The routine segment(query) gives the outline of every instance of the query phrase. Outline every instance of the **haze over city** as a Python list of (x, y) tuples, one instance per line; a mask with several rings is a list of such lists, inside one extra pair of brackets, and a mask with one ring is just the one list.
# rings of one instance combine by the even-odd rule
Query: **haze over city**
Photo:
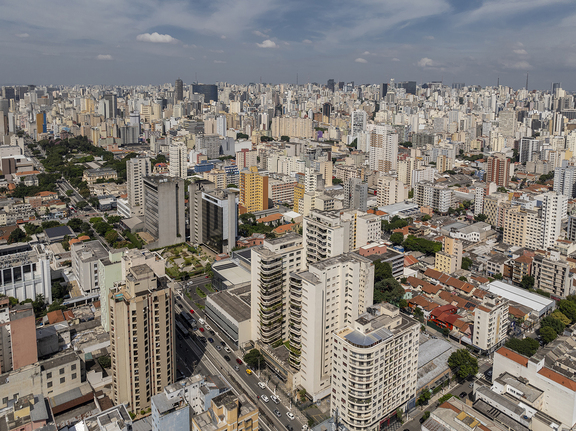
[(22, 84), (96, 84), (119, 85), (158, 84), (172, 81), (177, 74), (185, 81), (246, 83), (250, 82), (295, 83), (297, 74), (300, 82), (325, 82), (329, 77), (360, 83), (379, 83), (393, 78), (399, 80), (463, 82), (485, 86), (500, 84), (522, 89), (529, 71), (531, 89), (548, 90), (552, 82), (561, 82), (569, 92), (574, 87), (576, 2), (566, 0), (491, 0), (468, 2), (453, 0), (359, 1), (351, 2), (252, 0), (200, 2), (156, 1), (67, 2), (60, 0), (47, 3), (23, 0), (3, 4), (0, 22), (1, 85)]

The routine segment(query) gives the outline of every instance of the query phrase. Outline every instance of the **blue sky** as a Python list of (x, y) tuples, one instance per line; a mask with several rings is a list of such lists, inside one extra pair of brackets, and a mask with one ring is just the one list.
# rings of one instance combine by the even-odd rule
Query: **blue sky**
[(551, 82), (562, 82), (565, 89), (576, 90), (576, 1), (572, 0), (262, 0), (228, 0), (196, 1), (167, 0), (53, 0), (46, 2), (20, 0), (3, 3), (0, 7), (0, 84), (159, 84), (181, 78), (187, 83), (225, 81), (233, 83), (264, 82), (295, 82), (298, 73), (299, 82), (354, 81), (361, 84), (387, 82), (390, 78), (423, 82), (443, 79), (444, 83), (461, 82), (468, 84), (495, 85), (499, 76), (500, 83), (517, 88), (525, 86), (526, 72), (530, 73), (530, 88), (549, 89)]

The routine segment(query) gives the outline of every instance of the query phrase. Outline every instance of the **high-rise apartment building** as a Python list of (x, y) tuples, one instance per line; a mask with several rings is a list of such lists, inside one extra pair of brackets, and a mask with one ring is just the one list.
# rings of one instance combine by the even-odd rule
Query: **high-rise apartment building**
[(416, 162), (414, 158), (411, 157), (404, 160), (398, 161), (398, 180), (410, 188), (412, 188), (412, 173), (416, 167)]
[(545, 255), (538, 253), (534, 256), (531, 267), (532, 275), (534, 278), (534, 289), (540, 289), (549, 293), (553, 296), (553, 299), (562, 299), (569, 295), (574, 294), (575, 289), (572, 282), (571, 271), (569, 263), (560, 259), (559, 252), (555, 251)]
[(150, 406), (151, 396), (162, 392), (164, 388), (175, 380), (174, 318), (173, 293), (171, 288), (166, 285), (166, 279), (158, 279), (152, 270), (148, 265), (138, 265), (129, 269), (126, 278), (126, 283), (110, 294), (110, 334), (113, 381), (111, 397), (115, 404), (127, 403), (132, 411), (140, 411)]
[(203, 244), (216, 253), (230, 253), (236, 245), (238, 218), (238, 194), (231, 190), (214, 189), (202, 181), (198, 181), (189, 185), (190, 241), (196, 244)]
[(542, 141), (531, 138), (523, 138), (520, 140), (518, 154), (520, 163), (523, 163), (531, 161), (535, 161), (538, 157), (541, 151), (542, 147)]
[(355, 210), (338, 210), (326, 211), (312, 210), (308, 216), (304, 217), (303, 226), (303, 238), (307, 264), (352, 251), (381, 238), (381, 223), (379, 217), (373, 214), (368, 214)]
[(354, 253), (346, 253), (310, 265), (307, 271), (291, 274), (290, 279), (289, 339), (290, 365), (299, 371), (300, 384), (315, 401), (328, 395), (331, 389), (330, 384), (332, 376), (332, 361), (334, 345), (332, 335), (336, 331), (350, 325), (373, 304), (374, 267), (371, 260)]
[(170, 176), (175, 177), (184, 178), (184, 179), (188, 177), (187, 167), (188, 153), (188, 149), (184, 143), (175, 143), (169, 146), (169, 170)]
[(175, 82), (175, 88), (174, 99), (176, 102), (181, 101), (184, 99), (183, 94), (183, 82), (179, 77)]
[(444, 236), (442, 240), (443, 250), (435, 254), (435, 270), (448, 274), (452, 274), (461, 267), (463, 248), (461, 241), (450, 237)]
[(240, 172), (240, 189), (239, 208), (240, 214), (251, 213), (268, 209), (268, 177), (260, 174), (256, 166), (253, 166)]
[(421, 207), (429, 207), (441, 213), (447, 213), (453, 202), (453, 191), (447, 187), (441, 185), (437, 185), (429, 181), (421, 181), (423, 182), (414, 183), (414, 202)]
[(382, 206), (394, 204), (400, 202), (402, 202), (407, 199), (408, 195), (406, 188), (403, 182), (400, 181), (395, 178), (386, 176), (378, 178), (377, 197), (377, 202), (378, 206)]
[(446, 171), (451, 170), (453, 169), (454, 161), (453, 159), (448, 157), (445, 155), (439, 155), (436, 159), (436, 168), (439, 173), (443, 173)]
[(271, 344), (279, 340), (285, 340), (287, 336), (289, 305), (288, 287), (290, 274), (302, 271), (305, 267), (305, 260), (302, 236), (291, 233), (279, 238), (273, 239), (266, 239), (262, 245), (252, 248), (251, 270), (252, 278), (251, 286), (252, 338), (266, 344)]
[(542, 243), (542, 225), (540, 216), (538, 210), (526, 209), (521, 209), (520, 207), (504, 208), (502, 213), (503, 225), (503, 242), (507, 244), (522, 247), (527, 247), (534, 250), (539, 249)]
[(7, 296), (0, 298), (0, 373), (4, 374), (22, 367), (36, 363), (38, 360), (38, 353), (34, 310), (30, 303), (15, 306), (10, 309), (10, 300)]
[(366, 129), (367, 119), (367, 115), (366, 111), (362, 110), (353, 110), (351, 118), (351, 134), (350, 132), (351, 137), (355, 138), (360, 132), (364, 132)]
[(345, 327), (333, 333), (331, 414), (337, 413), (340, 421), (351, 431), (378, 431), (382, 422), (396, 414), (397, 409), (405, 411), (409, 400), (416, 396), (418, 368), (418, 342), (420, 323), (413, 319), (399, 312), (398, 308), (386, 303), (380, 303), (369, 307), (367, 311)]
[(576, 197), (576, 167), (572, 166), (568, 167), (559, 167), (555, 168), (554, 173), (554, 178), (553, 191), (561, 194), (566, 196), (571, 199), (571, 198)]
[(354, 209), (365, 212), (367, 211), (367, 207), (368, 185), (358, 178), (350, 178), (344, 185), (344, 205), (350, 209)]
[(236, 164), (241, 172), (245, 168), (249, 168), (253, 166), (258, 166), (257, 155), (257, 151), (255, 150), (242, 149), (241, 151), (236, 151)]
[(494, 183), (500, 187), (508, 187), (510, 178), (510, 159), (505, 156), (507, 155), (500, 153), (496, 153), (494, 156), (488, 157), (487, 165), (486, 178), (486, 183)]
[(370, 150), (369, 157), (370, 169), (385, 172), (397, 169), (398, 145), (398, 135), (391, 126), (383, 125), (370, 125), (369, 132), (371, 132), (370, 139)]
[(192, 84), (192, 93), (196, 93), (204, 95), (204, 103), (208, 104), (212, 101), (217, 102), (218, 100), (218, 87), (213, 84)]
[(507, 337), (507, 332), (509, 328), (509, 300), (490, 294), (485, 299), (484, 304), (476, 307), (474, 311), (474, 321), (473, 344), (484, 353), (490, 353), (502, 345)]
[(568, 197), (564, 195), (553, 192), (549, 192), (544, 194), (542, 202), (542, 243), (541, 247), (545, 249), (555, 246), (561, 232), (562, 222), (567, 216), (568, 204)]
[(128, 206), (130, 207), (131, 215), (134, 216), (142, 216), (144, 212), (144, 201), (143, 178), (152, 174), (151, 162), (149, 157), (135, 157), (128, 160), (126, 165), (127, 181)]
[(185, 222), (185, 183), (183, 179), (179, 178), (159, 176), (149, 176), (144, 178), (143, 182), (144, 192), (144, 227), (147, 232), (154, 237), (155, 241), (147, 246), (151, 248), (158, 248), (181, 243), (186, 241)]

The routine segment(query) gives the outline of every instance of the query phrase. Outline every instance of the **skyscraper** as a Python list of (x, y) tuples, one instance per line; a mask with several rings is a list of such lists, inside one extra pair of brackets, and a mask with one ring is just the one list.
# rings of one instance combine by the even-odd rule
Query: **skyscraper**
[(175, 82), (175, 89), (174, 98), (176, 102), (178, 101), (182, 101), (183, 99), (183, 82), (179, 77)]
[(562, 167), (555, 168), (554, 173), (554, 178), (553, 191), (561, 194), (566, 196), (570, 198), (576, 197), (576, 167), (573, 166), (564, 168)]
[(158, 279), (150, 267), (144, 264), (131, 267), (126, 276), (126, 283), (110, 293), (109, 299), (110, 309), (110, 335), (113, 381), (111, 397), (115, 404), (127, 403), (132, 411), (138, 412), (150, 406), (151, 397), (163, 391), (164, 387), (172, 383), (175, 379), (174, 316), (173, 291), (166, 283), (166, 278)]
[(192, 84), (192, 93), (204, 94), (204, 103), (208, 103), (211, 101), (218, 102), (218, 87), (213, 84)]
[(144, 194), (144, 227), (147, 232), (154, 237), (155, 241), (147, 245), (151, 248), (158, 248), (181, 243), (186, 241), (185, 224), (185, 184), (183, 179), (170, 177), (158, 176), (149, 176), (144, 178), (143, 182)]
[(497, 186), (502, 187), (508, 187), (510, 178), (510, 159), (506, 157), (506, 155), (502, 153), (497, 153), (488, 158), (487, 165), (486, 179), (486, 183), (495, 182)]
[(169, 160), (170, 164), (169, 168), (170, 176), (175, 177), (184, 178), (184, 179), (188, 177), (187, 168), (187, 163), (188, 149), (184, 143), (175, 143), (169, 146)]
[(253, 166), (240, 172), (240, 191), (239, 208), (240, 214), (251, 213), (268, 209), (268, 176), (260, 175), (256, 166)]
[(327, 84), (327, 86), (330, 91), (334, 92), (335, 88), (335, 80), (333, 79), (328, 79)]
[(152, 174), (150, 157), (136, 157), (128, 160), (126, 165), (127, 179), (127, 184), (128, 204), (130, 208), (132, 216), (140, 216), (144, 214), (144, 208), (143, 201), (144, 197), (143, 184), (143, 178)]
[(367, 117), (367, 113), (363, 110), (356, 110), (352, 112), (351, 123), (351, 137), (355, 137), (361, 132), (365, 131), (366, 129)]
[(397, 166), (398, 150), (398, 135), (392, 127), (387, 125), (370, 125), (369, 129), (370, 135), (370, 156), (369, 154), (370, 169), (387, 173), (391, 170), (396, 170)]

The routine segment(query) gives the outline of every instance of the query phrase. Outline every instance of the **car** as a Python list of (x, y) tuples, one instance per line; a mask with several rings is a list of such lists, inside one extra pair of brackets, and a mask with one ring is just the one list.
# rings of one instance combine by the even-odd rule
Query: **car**
[(235, 371), (239, 371), (239, 367), (238, 366), (234, 366)]
[(203, 327), (201, 327), (199, 328), (200, 332), (204, 332), (205, 331)]
[(270, 400), (269, 399), (266, 395), (262, 395), (261, 394), (260, 399), (266, 403)]
[(209, 278), (208, 274), (207, 276), (206, 274), (205, 278)]
[(200, 318), (197, 320), (201, 323), (200, 324), (204, 325), (206, 322), (205, 323), (204, 319)]
[(188, 310), (190, 311), (190, 314), (194, 314), (194, 310), (192, 309)]
[(470, 389), (471, 388), (474, 386), (474, 382), (471, 382), (469, 385)]
[(231, 349), (227, 346), (225, 346), (224, 349), (226, 352), (231, 353)]
[(223, 341), (222, 341), (219, 343), (223, 346), (224, 346), (227, 344)]
[(468, 395), (466, 391), (464, 391), (460, 393), (459, 397), (462, 398), (466, 398)]
[(266, 387), (265, 383), (261, 382), (258, 382), (257, 384), (261, 389), (265, 389)]
[(240, 358), (236, 358), (236, 362), (241, 365), (242, 364), (242, 360)]
[(271, 395), (271, 399), (275, 404), (279, 404), (280, 402), (279, 398), (277, 396), (273, 395)]
[(279, 419), (281, 416), (281, 414), (279, 410), (277, 408), (276, 410), (275, 408), (274, 413)]
[(229, 356), (227, 355), (225, 355), (224, 358), (226, 361), (230, 361), (231, 360)]
[(294, 414), (290, 412), (287, 412), (286, 415), (290, 420), (294, 420), (295, 418)]
[(214, 336), (215, 334), (216, 333), (212, 330), (208, 331), (210, 332), (210, 334)]
[(211, 343), (215, 342), (214, 341), (214, 339), (210, 337), (209, 339), (208, 337), (208, 341)]
[(222, 349), (222, 347), (218, 345), (217, 344), (216, 349), (219, 351), (223, 350)]
[(252, 373), (252, 370), (248, 369), (246, 369), (246, 373), (249, 375), (253, 374)]
[(207, 324), (205, 325), (206, 329), (211, 330), (212, 329), (209, 324)]

